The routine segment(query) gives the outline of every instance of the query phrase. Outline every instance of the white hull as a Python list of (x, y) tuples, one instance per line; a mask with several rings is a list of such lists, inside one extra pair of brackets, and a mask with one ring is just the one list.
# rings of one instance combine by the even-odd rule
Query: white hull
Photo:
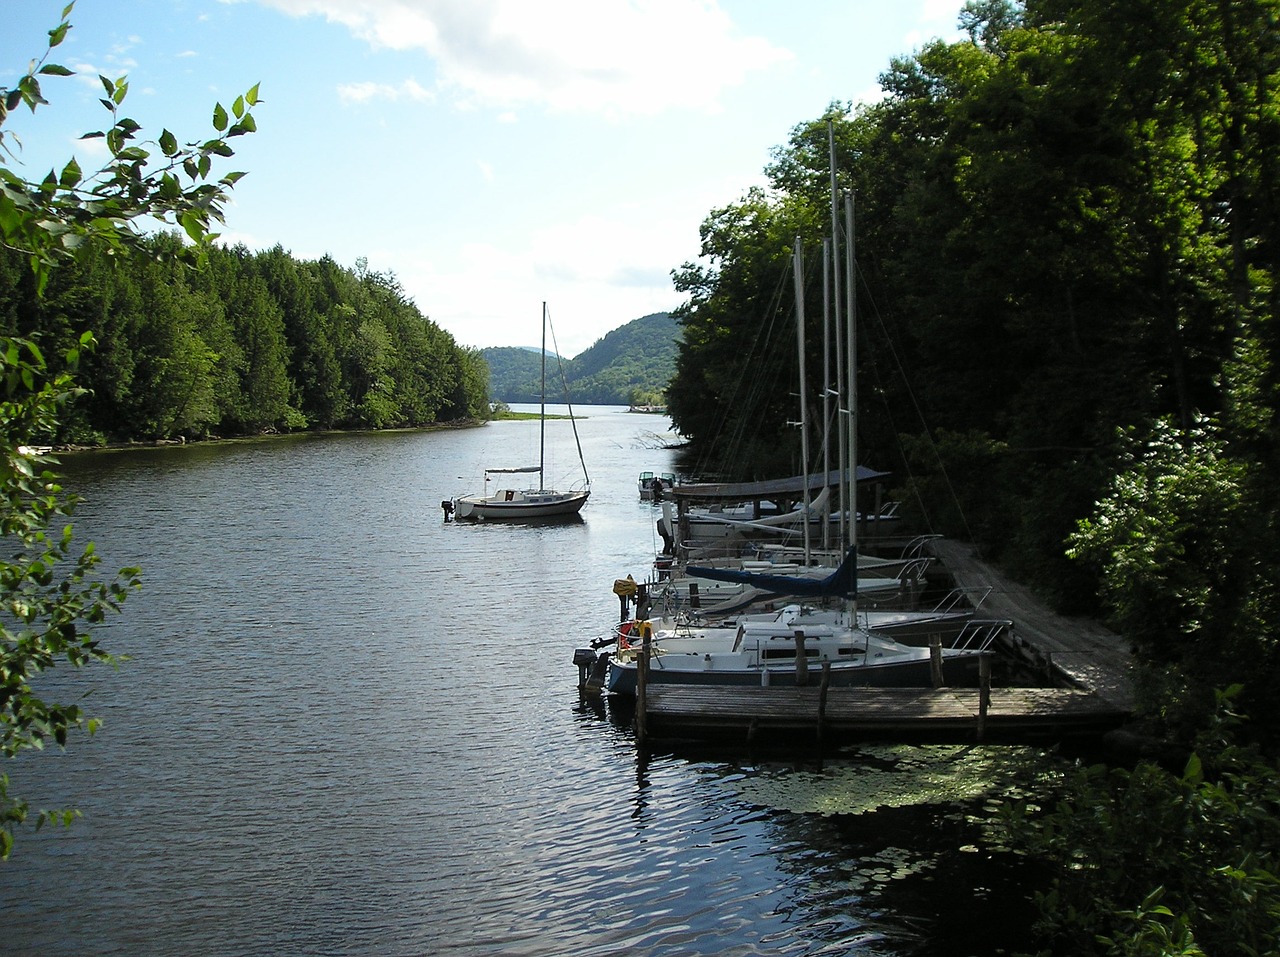
[(454, 501), (454, 514), (457, 519), (470, 520), (515, 520), (572, 516), (578, 514), (589, 498), (589, 491), (558, 492), (546, 490), (503, 490), (492, 496), (463, 496)]

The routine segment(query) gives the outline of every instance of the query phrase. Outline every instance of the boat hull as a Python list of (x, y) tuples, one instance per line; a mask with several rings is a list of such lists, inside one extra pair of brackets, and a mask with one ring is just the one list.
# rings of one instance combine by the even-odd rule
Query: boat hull
[[(648, 677), (650, 683), (701, 686), (794, 686), (797, 682), (795, 664), (730, 668), (713, 668), (674, 667), (662, 664), (660, 656), (652, 659)], [(828, 674), (829, 685), (833, 687), (933, 687), (932, 665), (928, 656), (916, 660), (875, 663), (832, 662)], [(943, 683), (948, 686), (971, 686), (976, 685), (981, 653), (943, 656)], [(609, 660), (606, 690), (611, 694), (635, 696), (637, 663)], [(822, 664), (810, 661), (807, 682), (816, 686), (822, 678)]]
[(536, 518), (566, 517), (577, 515), (586, 503), (590, 493), (586, 490), (571, 492), (529, 491), (501, 492), (494, 496), (484, 497), (464, 496), (454, 501), (454, 516), (461, 520), (512, 521)]

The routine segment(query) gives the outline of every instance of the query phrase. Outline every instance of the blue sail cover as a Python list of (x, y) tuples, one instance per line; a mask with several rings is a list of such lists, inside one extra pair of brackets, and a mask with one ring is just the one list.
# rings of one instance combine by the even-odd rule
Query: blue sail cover
[(690, 566), (686, 567), (686, 574), (709, 580), (748, 584), (766, 593), (803, 597), (855, 597), (857, 588), (857, 549), (854, 545), (848, 551), (840, 566), (828, 576), (820, 579), (786, 575), (778, 575), (737, 570)]

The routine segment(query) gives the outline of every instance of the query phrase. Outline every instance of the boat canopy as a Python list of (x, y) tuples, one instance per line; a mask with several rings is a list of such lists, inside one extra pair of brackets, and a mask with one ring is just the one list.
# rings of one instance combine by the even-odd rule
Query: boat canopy
[[(720, 501), (724, 502), (753, 500), (786, 496), (797, 498), (802, 495), (806, 485), (811, 492), (821, 489), (840, 485), (842, 481), (847, 482), (847, 470), (843, 473), (833, 470), (825, 475), (821, 473), (782, 479), (745, 483), (694, 483), (678, 484), (666, 491), (666, 495), (688, 502)], [(862, 483), (877, 481), (888, 477), (893, 473), (874, 470), (860, 464), (856, 470), (857, 482)]]
[(535, 473), (541, 471), (540, 466), (528, 466), (526, 467), (492, 468), (485, 469), (486, 473), (499, 474), (528, 473)]

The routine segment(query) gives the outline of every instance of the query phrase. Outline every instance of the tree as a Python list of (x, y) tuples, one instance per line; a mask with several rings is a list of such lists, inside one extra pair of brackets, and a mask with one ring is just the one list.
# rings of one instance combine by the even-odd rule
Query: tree
[[(35, 341), (14, 336), (0, 336), (0, 538), (8, 550), (0, 566), (0, 749), (6, 757), (51, 743), (64, 746), (72, 729), (94, 730), (97, 724), (77, 706), (46, 702), (31, 686), (36, 675), (64, 662), (76, 667), (115, 660), (95, 639), (92, 627), (120, 608), (130, 590), (139, 586), (138, 569), (124, 568), (109, 583), (91, 580), (98, 561), (92, 542), (76, 555), (70, 523), (58, 530), (53, 525), (73, 512), (76, 500), (62, 491), (51, 468), (57, 461), (41, 450), (80, 390), (73, 377), (82, 352), (94, 346), (93, 334), (84, 332), (60, 354), (61, 369), (53, 370)], [(256, 86), (234, 102), (230, 115), (219, 103), (213, 111), (214, 138), (181, 146), (171, 132), (164, 130), (153, 145), (139, 141), (140, 125), (118, 113), (128, 91), (127, 80), (101, 78), (112, 126), (87, 136), (104, 138), (111, 158), (89, 178), (73, 160), (38, 183), (29, 182), (5, 165), (0, 165), (0, 245), (27, 256), (37, 297), (43, 293), (56, 265), (74, 259), (95, 243), (125, 252), (145, 245), (140, 223), (149, 220), (180, 225), (194, 245), (182, 248), (184, 259), (199, 255), (212, 239), (211, 224), (222, 221), (222, 208), (239, 172), (208, 182), (214, 158), (234, 155), (226, 139), (255, 130), (250, 108), (258, 102)], [(0, 128), (10, 112), (24, 105), (33, 111), (46, 104), (40, 78), (69, 76), (71, 71), (47, 60), (70, 28), (71, 3), (63, 10), (61, 23), (49, 33), (48, 50), (12, 88), (0, 88)], [(30, 808), (8, 792), (8, 778), (0, 774), (0, 858), (9, 856), (14, 827), (26, 820)], [(70, 821), (70, 812), (39, 812), (36, 827), (50, 820)], [(15, 155), (0, 129), (0, 158)], [(159, 148), (158, 166), (150, 166), (154, 148)]]

